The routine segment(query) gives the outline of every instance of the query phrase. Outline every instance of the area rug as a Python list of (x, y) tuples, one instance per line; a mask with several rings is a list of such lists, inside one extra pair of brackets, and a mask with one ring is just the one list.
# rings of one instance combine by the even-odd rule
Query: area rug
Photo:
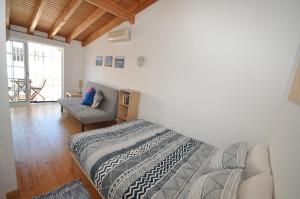
[(77, 180), (73, 181), (58, 188), (50, 192), (42, 194), (38, 196), (33, 197), (32, 199), (91, 199), (90, 195), (84, 187), (82, 183), (78, 178)]

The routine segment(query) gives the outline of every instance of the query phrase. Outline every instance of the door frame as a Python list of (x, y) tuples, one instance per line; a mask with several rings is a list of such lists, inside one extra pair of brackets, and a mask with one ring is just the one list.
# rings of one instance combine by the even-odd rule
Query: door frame
[[(16, 102), (16, 101), (8, 103), (11, 105), (9, 106), (29, 105), (30, 103), (30, 92), (29, 87), (30, 87), (28, 79), (29, 79), (29, 75), (28, 58), (28, 46), (26, 42), (26, 41), (19, 40), (17, 39), (12, 38), (7, 41), (23, 43), (24, 47), (24, 78), (26, 82), (26, 87), (25, 85), (26, 93), (26, 101)], [(7, 55), (7, 48), (6, 50), (6, 57)], [(6, 69), (7, 67), (7, 62), (6, 64)]]

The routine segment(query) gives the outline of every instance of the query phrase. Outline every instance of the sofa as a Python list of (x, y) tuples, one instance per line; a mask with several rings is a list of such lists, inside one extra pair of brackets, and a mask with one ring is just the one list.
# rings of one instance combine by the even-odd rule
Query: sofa
[(84, 87), (85, 89), (91, 87), (101, 91), (105, 99), (100, 104), (99, 108), (92, 108), (89, 106), (83, 105), (81, 104), (82, 98), (79, 97), (75, 98), (74, 97), (70, 98), (64, 98), (58, 99), (58, 102), (61, 106), (61, 113), (65, 109), (82, 124), (82, 132), (86, 124), (90, 124), (104, 122), (108, 122), (113, 121), (117, 118), (118, 98), (118, 90), (93, 82), (87, 82)]

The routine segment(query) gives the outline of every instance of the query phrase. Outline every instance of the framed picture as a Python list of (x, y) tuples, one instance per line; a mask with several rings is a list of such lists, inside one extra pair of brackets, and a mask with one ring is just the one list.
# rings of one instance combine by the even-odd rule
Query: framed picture
[(115, 59), (115, 63), (114, 67), (117, 68), (124, 68), (125, 64), (125, 56), (116, 56)]
[(103, 56), (96, 56), (96, 66), (103, 66)]
[(111, 67), (112, 67), (113, 60), (113, 56), (105, 56), (104, 62), (104, 66)]

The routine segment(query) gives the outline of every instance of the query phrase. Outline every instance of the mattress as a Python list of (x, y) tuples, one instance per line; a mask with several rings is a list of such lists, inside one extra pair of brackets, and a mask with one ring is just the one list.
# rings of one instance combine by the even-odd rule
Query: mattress
[[(226, 167), (218, 169), (218, 165), (221, 161), (221, 165), (233, 165), (242, 159), (240, 155), (236, 156), (229, 156), (224, 160), (224, 150), (221, 154), (219, 149), (214, 146), (198, 140), (184, 136), (181, 134), (157, 124), (142, 120), (137, 120), (131, 122), (115, 125), (109, 128), (99, 129), (75, 135), (70, 140), (69, 147), (85, 172), (94, 184), (103, 197), (108, 199), (131, 198), (198, 198), (217, 199), (236, 198), (237, 190), (240, 183), (242, 174), (244, 169), (237, 167), (228, 168)], [(240, 149), (241, 144), (230, 149), (227, 154), (232, 154)], [(220, 153), (223, 160), (219, 161)]]

